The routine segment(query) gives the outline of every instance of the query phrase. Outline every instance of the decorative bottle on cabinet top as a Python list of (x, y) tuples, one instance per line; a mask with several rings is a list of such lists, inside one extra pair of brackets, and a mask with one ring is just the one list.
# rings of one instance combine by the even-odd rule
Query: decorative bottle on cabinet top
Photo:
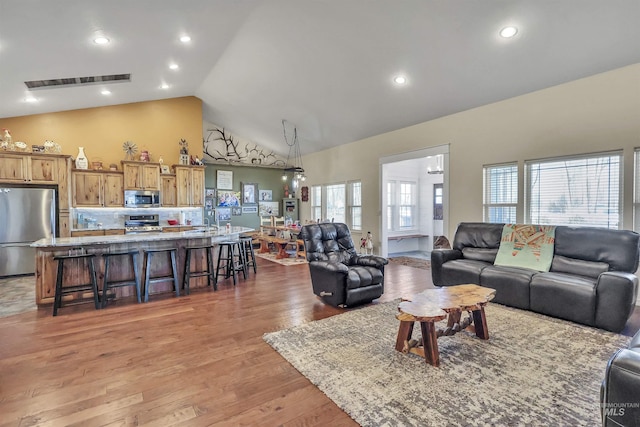
[(85, 155), (84, 151), (84, 147), (79, 147), (78, 155), (76, 157), (75, 161), (75, 165), (76, 169), (88, 169), (88, 160)]

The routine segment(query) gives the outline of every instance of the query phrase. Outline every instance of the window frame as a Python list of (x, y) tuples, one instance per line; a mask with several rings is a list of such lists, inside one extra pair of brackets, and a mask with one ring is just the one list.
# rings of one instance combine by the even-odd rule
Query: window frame
[[(519, 185), (518, 166), (517, 162), (506, 163), (487, 165), (483, 165), (483, 221), (490, 223), (517, 223), (517, 217), (518, 205), (520, 198), (518, 186)], [(508, 173), (510, 182), (502, 187), (501, 195), (497, 195), (490, 190), (498, 186), (491, 185), (496, 181), (489, 176), (495, 173), (501, 173), (503, 184)], [(506, 221), (503, 213), (498, 220), (491, 220), (496, 217), (491, 213), (494, 208), (501, 209), (509, 209), (509, 217)], [(510, 199), (510, 202), (491, 202), (495, 195), (502, 199)], [(515, 193), (515, 201), (512, 199)]]

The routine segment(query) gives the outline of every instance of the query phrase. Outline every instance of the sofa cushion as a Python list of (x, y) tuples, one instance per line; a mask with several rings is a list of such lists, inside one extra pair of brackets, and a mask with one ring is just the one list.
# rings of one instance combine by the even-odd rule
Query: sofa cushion
[(496, 289), (496, 295), (493, 301), (499, 303), (523, 309), (529, 309), (530, 305), (530, 293), (529, 289), (531, 279), (538, 271), (523, 268), (502, 266), (488, 266), (481, 271), (480, 278), (480, 285), (491, 288)]
[(540, 313), (589, 325), (593, 325), (595, 321), (596, 291), (595, 287), (597, 279), (563, 273), (546, 272), (537, 274), (532, 277), (530, 288), (530, 309)]
[(504, 224), (490, 223), (460, 223), (457, 228), (454, 239), (453, 245), (453, 249), (462, 251), (462, 249), (466, 247), (483, 248), (491, 248), (496, 249), (499, 247), (502, 230)]
[(551, 267), (551, 272), (566, 273), (589, 277), (597, 278), (600, 274), (609, 270), (609, 264), (602, 262), (588, 261), (566, 257), (559, 255), (555, 255)]
[(491, 265), (492, 264), (486, 262), (473, 260), (458, 259), (456, 260), (446, 262), (442, 267), (442, 275), (443, 281), (442, 285), (446, 286), (450, 285), (465, 284), (480, 284), (480, 274), (483, 269)]
[(462, 249), (463, 257), (466, 259), (482, 261), (490, 263), (494, 263), (498, 249), (486, 248), (480, 248), (466, 247)]

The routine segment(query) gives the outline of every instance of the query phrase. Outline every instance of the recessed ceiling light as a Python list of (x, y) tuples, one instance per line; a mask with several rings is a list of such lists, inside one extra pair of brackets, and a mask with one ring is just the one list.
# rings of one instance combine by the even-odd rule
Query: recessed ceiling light
[(515, 36), (518, 31), (516, 27), (511, 26), (507, 26), (500, 31), (500, 35), (505, 38), (510, 38), (514, 36)]
[(110, 95), (111, 93), (111, 91), (107, 90), (102, 90), (101, 93), (103, 95)]
[(177, 64), (173, 63), (169, 65), (169, 68), (173, 70), (175, 70), (179, 68), (179, 66)]
[(168, 89), (169, 87), (169, 85), (165, 83), (164, 83), (159, 87), (162, 89)]
[(28, 96), (25, 98), (25, 102), (32, 103), (37, 102), (37, 98), (36, 98), (32, 96)]
[(191, 37), (187, 35), (185, 35), (180, 37), (180, 41), (184, 43), (187, 43), (191, 41)]
[(110, 42), (109, 38), (103, 36), (99, 36), (93, 39), (94, 43), (101, 45), (107, 44)]
[(399, 85), (402, 85), (406, 83), (406, 77), (405, 77), (401, 75), (394, 77), (393, 81), (395, 81), (393, 82)]

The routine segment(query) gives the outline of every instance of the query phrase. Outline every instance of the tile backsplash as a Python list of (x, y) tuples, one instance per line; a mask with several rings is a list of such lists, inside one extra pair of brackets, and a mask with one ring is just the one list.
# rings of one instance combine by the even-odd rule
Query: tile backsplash
[(73, 220), (73, 230), (80, 229), (103, 228), (124, 228), (125, 215), (146, 214), (158, 214), (159, 218), (160, 226), (168, 226), (168, 219), (174, 219), (180, 221), (180, 213), (184, 211), (185, 221), (191, 221), (191, 225), (203, 225), (203, 209), (195, 207), (184, 207), (180, 208), (138, 208), (134, 209), (120, 208), (72, 208), (70, 213)]

